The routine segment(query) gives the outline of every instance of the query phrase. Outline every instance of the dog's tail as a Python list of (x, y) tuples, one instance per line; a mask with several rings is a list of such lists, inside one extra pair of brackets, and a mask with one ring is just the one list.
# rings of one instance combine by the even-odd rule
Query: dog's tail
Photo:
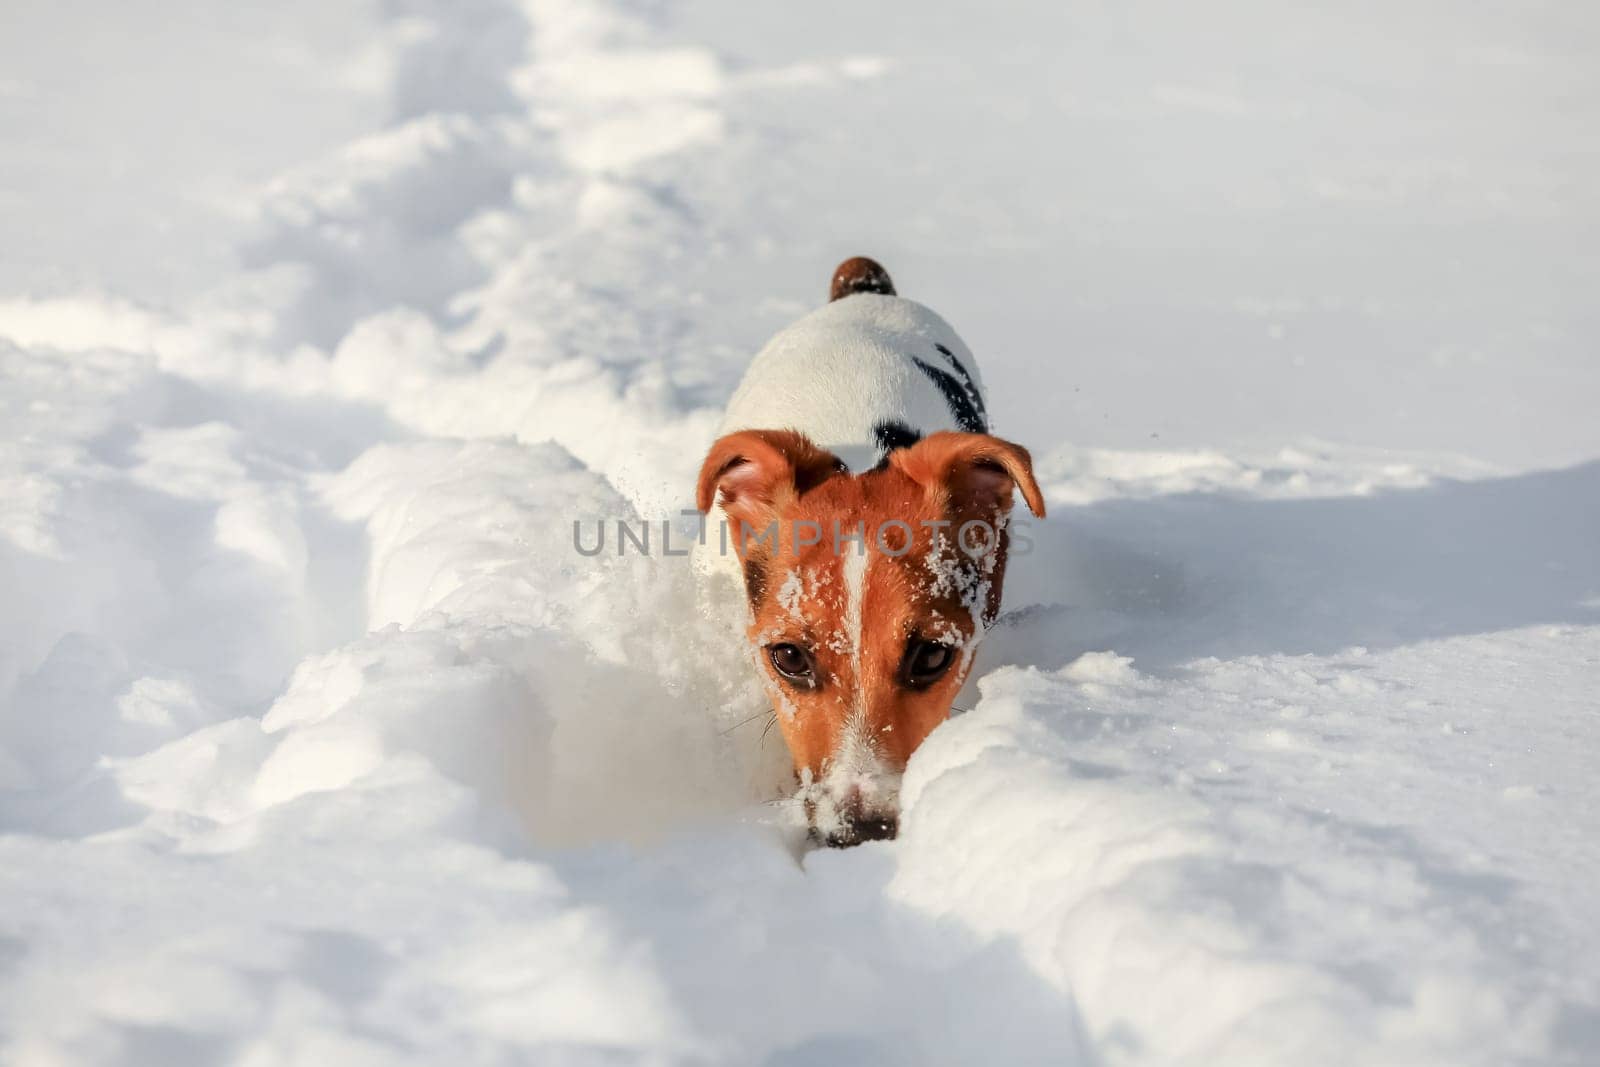
[(889, 273), (876, 261), (867, 257), (858, 256), (847, 259), (838, 266), (833, 275), (830, 288), (830, 302), (857, 293), (875, 293), (885, 295), (897, 295)]

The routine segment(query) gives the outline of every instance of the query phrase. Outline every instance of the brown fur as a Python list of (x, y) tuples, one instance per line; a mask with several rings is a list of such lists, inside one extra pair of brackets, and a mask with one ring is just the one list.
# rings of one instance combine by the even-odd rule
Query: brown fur
[[(1008, 540), (1003, 524), (1018, 488), (1035, 515), (1045, 510), (1026, 449), (989, 435), (940, 432), (892, 454), (886, 467), (856, 475), (846, 473), (835, 457), (793, 431), (744, 431), (716, 441), (703, 466), (697, 493), (699, 508), (708, 512), (720, 494), (747, 577), (752, 616), (749, 630), (798, 776), (821, 780), (837, 756), (851, 715), (862, 716), (856, 732), (870, 739), (876, 759), (888, 770), (899, 773), (922, 741), (944, 720), (971, 666), (974, 641), (999, 612)], [(913, 639), (957, 644), (955, 663), (926, 689), (906, 685), (902, 663)], [(834, 523), (846, 534), (862, 524), (869, 549), (861, 583), (859, 645), (853, 647), (846, 556), (857, 549), (848, 541), (835, 554)], [(797, 685), (776, 670), (766, 650), (777, 644), (795, 644), (815, 658), (814, 686)], [(998, 541), (976, 559), (961, 552), (953, 542), (961, 522), (979, 520), (998, 527)], [(776, 521), (776, 542), (738, 536), (743, 527), (758, 535)], [(907, 533), (890, 519), (910, 524), (911, 548), (896, 558)], [(924, 522), (950, 521), (941, 538)]]
[(896, 290), (886, 269), (874, 260), (867, 257), (857, 256), (845, 260), (835, 269), (830, 286), (829, 301), (835, 301), (857, 292), (869, 292), (895, 296)]

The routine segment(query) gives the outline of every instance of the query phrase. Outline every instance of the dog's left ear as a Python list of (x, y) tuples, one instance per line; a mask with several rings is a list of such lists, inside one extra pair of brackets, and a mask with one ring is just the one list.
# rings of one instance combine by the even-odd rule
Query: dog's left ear
[(940, 496), (943, 509), (950, 514), (992, 515), (1008, 513), (1013, 505), (1013, 489), (1020, 491), (1030, 511), (1038, 518), (1045, 517), (1044, 499), (1033, 475), (1031, 457), (1024, 447), (987, 434), (941, 432), (932, 434), (912, 446), (890, 453), (890, 463), (929, 492)]
[(696, 505), (703, 514), (710, 511), (719, 496), (729, 517), (756, 527), (763, 526), (794, 498), (844, 470), (840, 460), (799, 432), (788, 430), (754, 430), (728, 434), (714, 443), (703, 464), (697, 484)]

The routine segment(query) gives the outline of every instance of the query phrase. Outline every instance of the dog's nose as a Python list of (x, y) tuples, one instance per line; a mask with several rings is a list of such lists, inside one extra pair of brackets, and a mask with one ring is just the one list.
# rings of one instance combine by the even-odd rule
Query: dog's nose
[(895, 839), (899, 825), (897, 818), (894, 814), (878, 814), (865, 817), (848, 823), (839, 830), (829, 835), (827, 841), (830, 847), (850, 847), (866, 841)]
[(840, 813), (840, 824), (826, 835), (825, 842), (830, 847), (850, 847), (866, 841), (895, 839), (898, 829), (898, 817), (896, 812), (884, 810), (865, 810), (861, 804), (859, 794), (853, 794)]

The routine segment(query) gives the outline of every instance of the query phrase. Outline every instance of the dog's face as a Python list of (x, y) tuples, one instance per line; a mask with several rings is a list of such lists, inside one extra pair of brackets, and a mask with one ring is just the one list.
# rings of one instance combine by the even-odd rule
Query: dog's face
[(743, 569), (752, 622), (748, 634), (772, 698), (776, 719), (791, 752), (812, 828), (826, 843), (838, 845), (895, 835), (899, 779), (912, 753), (947, 715), (972, 663), (976, 646), (999, 610), (1013, 491), (1020, 490), (1034, 514), (1044, 514), (1026, 450), (986, 434), (940, 433), (892, 453), (879, 468), (857, 475), (801, 434), (788, 431), (745, 431), (716, 442), (702, 468), (696, 503), (708, 512), (719, 494)]

